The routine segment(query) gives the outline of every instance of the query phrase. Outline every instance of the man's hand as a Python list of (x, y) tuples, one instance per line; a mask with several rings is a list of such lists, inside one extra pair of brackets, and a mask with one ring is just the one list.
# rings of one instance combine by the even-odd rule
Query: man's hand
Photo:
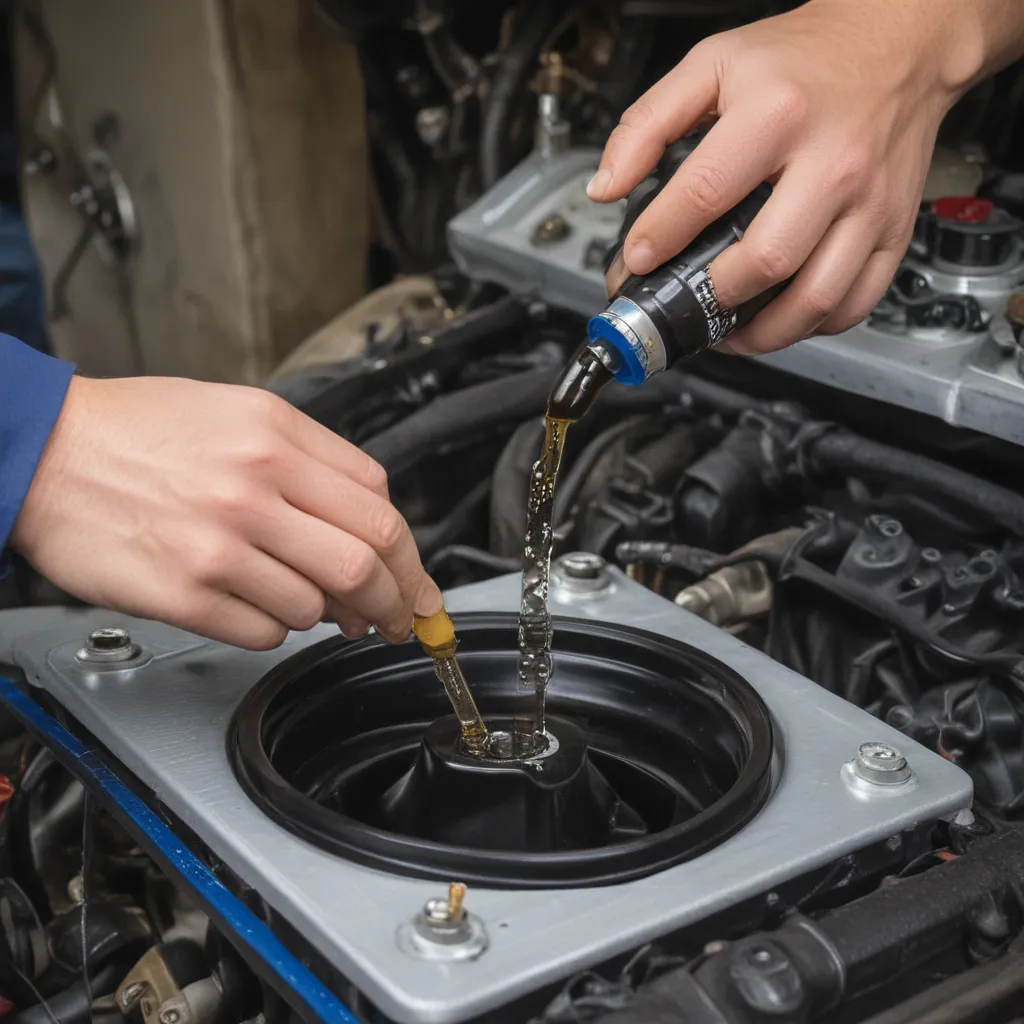
[(389, 500), (385, 472), (365, 454), (272, 395), (257, 389), (162, 378), (95, 380), (75, 378), (12, 534), (11, 544), (54, 583), (86, 601), (168, 623), (242, 647), (267, 650), (281, 643), (289, 629), (309, 629), (324, 618), (335, 619), (347, 636), (363, 635), (372, 623), (388, 641), (407, 640), (414, 614), (431, 615), (442, 607), (439, 591), (423, 570), (411, 532)]
[(811, 0), (799, 9), (706, 39), (622, 116), (587, 192), (594, 201), (613, 201), (626, 195), (651, 172), (666, 147), (710, 115), (717, 118), (701, 143), (640, 217), (626, 238), (622, 261), (608, 273), (612, 290), (626, 273), (645, 274), (679, 252), (702, 230), (765, 180), (774, 183), (773, 194), (741, 240), (712, 263), (711, 274), (720, 302), (732, 307), (797, 274), (789, 288), (722, 346), (747, 355), (772, 351), (814, 333), (840, 333), (865, 317), (884, 293), (909, 244), (940, 120), (968, 85), (1024, 50), (1024, 4), (1019, 0)]

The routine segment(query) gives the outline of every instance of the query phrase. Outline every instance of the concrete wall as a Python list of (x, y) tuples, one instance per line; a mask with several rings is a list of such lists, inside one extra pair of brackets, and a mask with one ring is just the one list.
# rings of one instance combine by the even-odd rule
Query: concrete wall
[(16, 42), (25, 149), (42, 142), (58, 155), (55, 170), (25, 176), (29, 225), (51, 290), (82, 229), (82, 218), (67, 199), (79, 182), (76, 167), (95, 146), (96, 124), (116, 120), (117, 132), (102, 142), (125, 182), (137, 212), (141, 236), (137, 254), (124, 268), (105, 256), (103, 246), (91, 243), (69, 282), (67, 314), (50, 324), (55, 348), (90, 375), (165, 374), (257, 384), (303, 339), (363, 294), (368, 222), (366, 151), (361, 83), (354, 52), (304, 0), (30, 0)]

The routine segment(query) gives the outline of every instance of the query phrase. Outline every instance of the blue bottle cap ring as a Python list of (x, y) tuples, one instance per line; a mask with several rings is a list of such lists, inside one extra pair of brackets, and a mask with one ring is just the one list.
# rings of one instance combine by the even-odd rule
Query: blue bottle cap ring
[(590, 319), (587, 326), (587, 338), (592, 343), (598, 342), (611, 349), (619, 358), (620, 364), (618, 370), (613, 373), (613, 378), (623, 384), (634, 386), (642, 384), (647, 378), (647, 351), (632, 330), (617, 317), (613, 320), (605, 312)]

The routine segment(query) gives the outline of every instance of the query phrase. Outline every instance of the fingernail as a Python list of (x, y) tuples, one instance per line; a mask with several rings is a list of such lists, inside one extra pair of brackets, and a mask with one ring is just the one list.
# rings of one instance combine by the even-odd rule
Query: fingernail
[(587, 186), (586, 192), (588, 197), (594, 201), (598, 201), (602, 200), (609, 188), (612, 176), (610, 171), (606, 169), (599, 169), (593, 177)]
[(642, 239), (633, 243), (625, 257), (625, 261), (630, 272), (635, 275), (647, 274), (655, 269), (658, 265), (658, 260), (650, 243)]

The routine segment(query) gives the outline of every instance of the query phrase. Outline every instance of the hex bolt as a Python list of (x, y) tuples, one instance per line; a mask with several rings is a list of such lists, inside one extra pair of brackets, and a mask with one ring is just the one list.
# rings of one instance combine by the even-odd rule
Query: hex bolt
[(119, 627), (108, 627), (91, 631), (88, 640), (88, 648), (95, 653), (109, 653), (130, 647), (131, 639), (127, 630)]
[(67, 886), (67, 895), (70, 901), (76, 905), (83, 903), (85, 895), (85, 887), (83, 877), (79, 874), (70, 879)]
[(908, 781), (912, 773), (906, 758), (895, 748), (887, 744), (878, 742), (869, 742), (861, 745), (853, 765), (854, 774), (863, 781), (876, 785), (899, 785)]
[(415, 919), (400, 926), (396, 937), (400, 950), (419, 959), (439, 961), (459, 961), (475, 959), (487, 949), (489, 940), (483, 924), (478, 918), (466, 911), (463, 905), (467, 886), (458, 882), (451, 882), (446, 896), (429, 899)]
[(448, 131), (450, 120), (450, 115), (448, 109), (442, 106), (424, 107), (416, 113), (416, 131), (421, 141), (428, 146), (434, 146), (442, 142)]
[(532, 239), (534, 245), (551, 244), (565, 239), (570, 233), (571, 227), (568, 221), (559, 213), (553, 213), (541, 220), (535, 228)]
[(611, 582), (604, 559), (599, 555), (589, 552), (571, 552), (563, 555), (556, 560), (553, 568), (559, 583), (566, 589), (575, 593), (591, 593), (605, 589)]
[(124, 988), (120, 994), (120, 1003), (123, 1011), (127, 1013), (133, 1009), (139, 1002), (148, 989), (148, 983), (140, 980), (131, 983)]
[(140, 649), (133, 643), (129, 631), (120, 627), (105, 627), (91, 631), (84, 647), (77, 652), (78, 661), (98, 663), (130, 660), (138, 655)]
[(161, 1024), (178, 1024), (181, 1019), (181, 1014), (177, 1008), (170, 1007), (160, 1011), (159, 1018)]
[(466, 889), (464, 883), (452, 882), (449, 886), (447, 898), (435, 898), (428, 900), (424, 907), (422, 914), (423, 919), (428, 925), (438, 928), (446, 929), (457, 928), (465, 922), (466, 914), (463, 905)]

